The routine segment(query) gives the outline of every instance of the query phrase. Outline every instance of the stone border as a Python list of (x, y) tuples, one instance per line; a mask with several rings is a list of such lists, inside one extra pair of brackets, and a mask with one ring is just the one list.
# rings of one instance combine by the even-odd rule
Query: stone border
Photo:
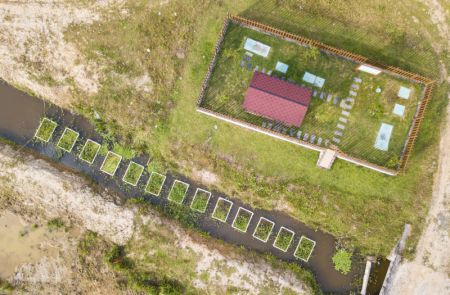
[[(180, 180), (175, 180), (172, 185), (168, 195), (167, 198), (168, 200), (177, 204), (182, 204), (186, 197), (187, 192), (189, 188), (190, 184), (182, 181)], [(182, 199), (180, 202), (170, 199), (171, 193), (176, 183), (181, 183), (186, 185), (186, 189)]]
[[(136, 186), (140, 179), (143, 173), (145, 168), (144, 166), (133, 161), (130, 161), (130, 162), (127, 168), (125, 173), (122, 178), (122, 182), (123, 181), (128, 184), (134, 186)], [(132, 164), (136, 164), (138, 166), (142, 168), (142, 171), (141, 171), (137, 180), (136, 183), (131, 183), (125, 180), (125, 178), (127, 174), (129, 169)], [(119, 163), (120, 165), (120, 162)]]
[[(52, 137), (58, 125), (56, 122), (46, 117), (45, 117), (40, 120), (40, 123), (37, 129), (36, 129), (34, 137), (46, 143), (48, 143)], [(48, 121), (55, 125), (52, 132), (51, 133), (48, 139), (46, 140), (38, 136), (37, 137), (38, 132), (40, 129), (43, 123), (43, 121)]]
[[(310, 257), (312, 254), (314, 250), (316, 243), (317, 242), (311, 239), (306, 237), (307, 236), (302, 235), (294, 252), (294, 256), (297, 258), (306, 262), (308, 262)], [(301, 243), (303, 239), (308, 240), (312, 242), (313, 242), (313, 246), (306, 260), (296, 255), (297, 251), (300, 246)]]
[[(259, 222), (258, 220), (257, 226), (256, 226), (253, 234), (252, 235), (253, 237), (262, 242), (265, 243), (267, 242), (272, 234), (275, 223), (272, 221), (264, 217), (260, 217)], [(272, 224), (271, 230), (270, 230), (269, 234), (265, 240), (260, 239), (259, 237), (255, 236), (257, 230), (262, 220), (264, 220)]]
[[(166, 179), (166, 175), (165, 175), (152, 171), (149, 178), (148, 177), (147, 183), (144, 190), (145, 192), (146, 193), (151, 194), (158, 197), (159, 196), (164, 185)], [(160, 186), (157, 194), (156, 195), (151, 192), (147, 191), (147, 188), (153, 175), (154, 174), (159, 175), (163, 177), (163, 180)]]
[[(251, 222), (254, 214), (255, 213), (251, 211), (242, 207), (239, 207), (234, 219), (233, 218), (232, 227), (235, 229), (241, 232), (246, 233)], [(245, 230), (242, 230), (236, 227), (235, 224), (236, 221), (238, 216), (241, 211), (241, 210), (246, 212), (249, 213), (250, 213), (250, 218), (246, 227)]]
[[(211, 192), (204, 190), (200, 188), (197, 188), (194, 196), (190, 205), (190, 208), (195, 211), (202, 213), (205, 213), (207, 208), (208, 207), (211, 195)], [(197, 193), (200, 191), (204, 192), (208, 194), (207, 204), (204, 210), (203, 211), (196, 209), (195, 210), (192, 206), (197, 195)]]
[[(93, 140), (89, 139), (88, 139), (83, 146), (83, 147), (78, 157), (78, 158), (87, 163), (90, 165), (92, 165), (96, 158), (98, 154), (101, 147), (101, 144)], [(92, 161), (90, 162), (86, 160), (81, 157), (86, 146), (89, 142), (91, 142), (97, 145), (97, 150), (95, 156), (94, 156)]]
[[(211, 216), (212, 218), (217, 220), (223, 223), (226, 223), (227, 220), (231, 211), (232, 207), (234, 206), (234, 202), (231, 201), (227, 199), (220, 197), (217, 200), (217, 201), (212, 214)], [(224, 220), (217, 218), (214, 215), (216, 211), (217, 207), (217, 206), (220, 201), (223, 201), (231, 205)]]
[[(101, 171), (111, 176), (114, 176), (118, 168), (119, 167), (122, 160), (122, 156), (114, 152), (110, 151), (108, 151), (107, 155), (106, 155), (100, 168)], [(110, 154), (112, 154), (118, 157), (119, 157), (119, 161), (116, 167), (115, 168), (114, 172), (112, 174), (108, 172), (103, 170), (103, 167), (106, 161), (106, 160)]]
[[(76, 131), (68, 127), (65, 127), (65, 129), (59, 140), (58, 139), (57, 147), (60, 148), (65, 151), (69, 153), (73, 150), (73, 148), (75, 145), (79, 137), (79, 132)], [(77, 135), (70, 149), (68, 150), (64, 148), (59, 145), (67, 130), (69, 130), (75, 132)]]
[[(295, 236), (295, 232), (285, 227), (281, 226), (273, 243), (273, 247), (281, 251), (286, 253), (289, 249)], [(292, 236), (288, 246), (286, 249), (287, 250), (282, 249), (277, 246), (276, 247), (276, 242), (280, 234), (283, 229), (289, 232), (290, 233), (292, 233)]]

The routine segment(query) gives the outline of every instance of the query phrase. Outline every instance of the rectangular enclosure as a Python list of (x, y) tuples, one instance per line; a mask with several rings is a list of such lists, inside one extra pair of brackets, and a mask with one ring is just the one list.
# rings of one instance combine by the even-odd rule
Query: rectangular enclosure
[(294, 232), (284, 227), (281, 227), (274, 242), (273, 246), (278, 249), (286, 253), (289, 248), (294, 237)]
[(80, 159), (90, 164), (92, 164), (94, 161), (100, 149), (101, 145), (98, 143), (90, 139), (88, 139), (82, 149), (79, 156)]
[(141, 165), (132, 161), (131, 161), (128, 166), (126, 171), (123, 177), (123, 181), (133, 186), (136, 186), (144, 170), (144, 166)]
[(316, 242), (304, 236), (301, 236), (301, 237), (298, 244), (294, 254), (295, 257), (302, 260), (306, 262), (308, 262), (309, 259), (314, 249)]
[(198, 188), (196, 191), (195, 195), (190, 206), (192, 210), (202, 213), (206, 211), (211, 195), (211, 193), (205, 190)]
[(189, 187), (189, 184), (181, 181), (179, 180), (175, 180), (170, 190), (168, 198), (169, 200), (178, 204), (182, 204), (183, 201), (186, 195), (187, 191)]
[(103, 172), (111, 176), (114, 176), (116, 171), (117, 170), (122, 159), (122, 156), (119, 155), (109, 150), (104, 160), (100, 169)]
[(238, 210), (238, 211), (232, 224), (232, 227), (240, 231), (245, 233), (247, 230), (252, 218), (254, 213), (242, 207), (241, 206)]
[(57, 146), (65, 151), (69, 153), (71, 152), (79, 136), (79, 133), (74, 130), (70, 128), (66, 127), (63, 133), (58, 142)]
[(146, 193), (149, 193), (156, 196), (159, 196), (164, 183), (166, 178), (166, 176), (158, 173), (156, 172), (152, 172), (148, 180), (145, 190)]
[(213, 218), (222, 222), (226, 222), (227, 219), (233, 205), (233, 202), (232, 202), (221, 197), (219, 197), (213, 212), (212, 215)]
[(275, 223), (263, 217), (261, 217), (257, 225), (253, 234), (253, 237), (263, 242), (267, 242), (272, 232)]
[(40, 140), (48, 143), (58, 125), (57, 123), (45, 117), (41, 120), (41, 121), (39, 126), (37, 130), (36, 129), (35, 137)]

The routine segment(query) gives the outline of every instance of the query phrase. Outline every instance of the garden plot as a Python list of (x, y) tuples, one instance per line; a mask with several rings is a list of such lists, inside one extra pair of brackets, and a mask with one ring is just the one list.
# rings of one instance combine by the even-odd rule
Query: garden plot
[(72, 129), (66, 127), (64, 131), (57, 144), (58, 147), (69, 153), (71, 152), (79, 136), (79, 133)]
[(245, 233), (247, 230), (252, 218), (254, 213), (240, 206), (232, 224), (232, 227), (240, 231)]
[(308, 262), (309, 259), (315, 247), (316, 242), (304, 236), (301, 236), (300, 240), (294, 253), (294, 256), (299, 259), (304, 260), (302, 261)]
[(227, 219), (233, 205), (233, 202), (232, 202), (221, 197), (219, 197), (211, 217), (222, 222), (226, 222)]
[(198, 188), (196, 191), (195, 195), (190, 206), (192, 210), (202, 213), (206, 211), (211, 195), (211, 193), (205, 190)]
[(189, 187), (189, 184), (181, 181), (179, 180), (175, 180), (170, 190), (168, 198), (169, 200), (178, 204), (182, 204), (183, 201), (186, 195), (187, 191)]
[(98, 143), (90, 139), (88, 139), (82, 149), (79, 156), (80, 159), (90, 164), (92, 164), (94, 161), (100, 149), (101, 145)]
[(58, 125), (57, 123), (47, 118), (43, 118), (41, 121), (39, 126), (37, 130), (36, 129), (35, 137), (40, 140), (48, 143)]
[(261, 217), (257, 225), (253, 234), (253, 237), (263, 242), (267, 242), (272, 232), (275, 223), (263, 217)]
[(293, 231), (288, 229), (284, 227), (281, 227), (274, 242), (273, 246), (278, 249), (286, 253), (290, 246), (295, 235)]
[(146, 193), (149, 193), (158, 197), (160, 193), (166, 178), (166, 176), (158, 173), (156, 172), (152, 172), (148, 180), (145, 190)]
[(128, 166), (126, 171), (123, 177), (123, 181), (133, 186), (136, 186), (144, 170), (144, 166), (141, 165), (132, 161), (131, 161)]
[(111, 176), (114, 176), (116, 171), (117, 170), (122, 159), (122, 156), (119, 155), (109, 150), (104, 160), (100, 169), (102, 171), (107, 174)]

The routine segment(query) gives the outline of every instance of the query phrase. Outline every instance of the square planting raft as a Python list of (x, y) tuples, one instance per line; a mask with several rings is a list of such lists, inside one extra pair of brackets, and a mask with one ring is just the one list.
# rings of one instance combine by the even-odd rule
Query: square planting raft
[(35, 136), (36, 138), (45, 142), (48, 142), (52, 136), (55, 130), (58, 125), (57, 123), (47, 118), (43, 118), (40, 123), (39, 127), (36, 131)]
[(144, 170), (144, 166), (143, 166), (132, 161), (131, 161), (123, 177), (123, 181), (131, 185), (136, 186)]
[(122, 156), (110, 151), (109, 150), (106, 156), (100, 169), (102, 171), (111, 176), (115, 176), (114, 175), (122, 159)]
[(261, 217), (257, 225), (253, 234), (253, 237), (263, 242), (267, 242), (272, 232), (275, 223), (263, 217)]
[(64, 132), (63, 133), (58, 142), (57, 146), (65, 151), (69, 153), (71, 152), (79, 136), (79, 133), (69, 128), (65, 128)]
[(304, 236), (302, 236), (298, 244), (294, 254), (295, 257), (302, 260), (306, 262), (308, 262), (309, 259), (314, 249), (316, 242)]
[(156, 172), (152, 172), (148, 180), (145, 190), (146, 193), (149, 193), (158, 197), (160, 193), (166, 178), (166, 176), (158, 173)]
[(281, 227), (274, 242), (273, 246), (278, 249), (286, 253), (290, 246), (294, 236), (294, 232), (284, 227)]
[(195, 195), (190, 206), (192, 210), (202, 213), (204, 213), (205, 212), (208, 205), (210, 199), (211, 193), (205, 190), (198, 188), (196, 191)]
[(100, 144), (90, 139), (88, 139), (83, 147), (83, 148), (79, 156), (80, 159), (90, 164), (92, 164), (94, 161), (96, 157), (101, 146)]
[(253, 216), (253, 212), (250, 211), (244, 208), (240, 207), (237, 213), (233, 222), (232, 227), (240, 231), (245, 233), (247, 230)]
[(219, 197), (213, 212), (212, 216), (213, 218), (222, 222), (226, 222), (227, 219), (233, 205), (233, 202), (230, 201), (223, 198)]
[(189, 187), (189, 184), (178, 180), (175, 180), (169, 193), (168, 199), (173, 202), (174, 202), (178, 204), (182, 204), (183, 201), (186, 195), (187, 191)]

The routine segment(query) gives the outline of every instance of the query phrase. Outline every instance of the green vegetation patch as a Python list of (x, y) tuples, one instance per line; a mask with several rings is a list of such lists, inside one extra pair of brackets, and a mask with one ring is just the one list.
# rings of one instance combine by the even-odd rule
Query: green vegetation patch
[(261, 217), (253, 234), (253, 237), (263, 242), (267, 242), (269, 238), (274, 226), (274, 222), (271, 221), (263, 217)]
[(278, 249), (284, 252), (288, 252), (287, 251), (290, 246), (294, 236), (294, 232), (284, 227), (281, 227), (274, 242), (273, 246)]
[(197, 211), (203, 213), (206, 211), (209, 201), (211, 194), (211, 193), (202, 189), (197, 189), (197, 190), (193, 199), (190, 207), (195, 211)]
[(178, 180), (175, 180), (170, 191), (168, 198), (169, 200), (179, 204), (183, 204), (182, 203), (185, 197), (187, 191), (190, 185), (186, 183)]
[(222, 222), (226, 222), (227, 219), (233, 205), (233, 202), (230, 201), (223, 198), (219, 197), (212, 215), (213, 218), (218, 220)]
[(102, 171), (112, 176), (114, 176), (115, 173), (122, 159), (122, 156), (110, 151), (109, 150), (106, 156), (100, 169)]
[(91, 165), (93, 163), (100, 149), (101, 145), (98, 143), (90, 139), (88, 139), (83, 147), (83, 148), (79, 156), (80, 159), (87, 162)]
[(45, 117), (41, 121), (39, 126), (35, 134), (35, 137), (45, 142), (48, 142), (52, 136), (55, 130), (58, 125), (57, 123)]
[(232, 227), (242, 232), (246, 232), (253, 216), (253, 212), (250, 211), (244, 208), (240, 207), (237, 213), (233, 222)]
[(144, 170), (144, 166), (143, 166), (132, 161), (131, 161), (124, 176), (123, 177), (123, 181), (131, 185), (136, 186)]
[(166, 178), (166, 176), (158, 173), (156, 172), (152, 172), (148, 180), (145, 190), (145, 192), (152, 194), (158, 197), (161, 191), (161, 190)]
[(316, 242), (304, 236), (303, 235), (300, 239), (294, 254), (295, 257), (300, 259), (306, 262), (308, 262), (309, 259), (314, 249)]
[(70, 128), (66, 127), (61, 137), (58, 142), (57, 146), (65, 151), (70, 153), (72, 150), (79, 136), (79, 133)]
[(352, 253), (341, 249), (336, 252), (332, 258), (332, 260), (334, 264), (335, 269), (343, 274), (346, 274), (350, 272), (352, 263), (351, 259), (352, 255)]

